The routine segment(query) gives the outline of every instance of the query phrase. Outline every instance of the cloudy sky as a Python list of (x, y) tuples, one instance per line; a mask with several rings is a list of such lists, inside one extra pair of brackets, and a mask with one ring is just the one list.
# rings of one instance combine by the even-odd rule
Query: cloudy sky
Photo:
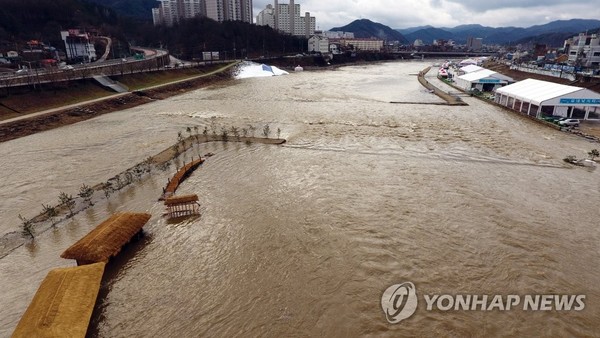
[[(493, 27), (509, 26), (526, 27), (547, 23), (551, 21), (577, 18), (590, 19), (600, 19), (600, 6), (597, 0), (435, 0), (296, 0), (301, 6), (302, 15), (307, 11), (316, 17), (318, 29), (327, 30), (333, 27), (345, 25), (357, 19), (368, 19), (395, 28), (404, 28), (427, 25), (438, 27), (452, 27), (464, 24), (480, 24)], [(267, 4), (273, 4), (273, 0), (253, 0), (254, 11), (255, 15), (265, 8)], [(280, 0), (280, 3), (288, 3), (288, 0)]]

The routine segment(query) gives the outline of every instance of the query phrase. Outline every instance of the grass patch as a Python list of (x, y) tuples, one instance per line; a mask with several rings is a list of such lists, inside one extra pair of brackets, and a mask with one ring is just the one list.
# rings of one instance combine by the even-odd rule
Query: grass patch
[(146, 73), (127, 74), (122, 76), (115, 77), (113, 78), (128, 87), (130, 91), (140, 90), (141, 89), (166, 83), (190, 78), (208, 73), (222, 67), (222, 65), (215, 65), (213, 66), (209, 66), (198, 68), (194, 68), (176, 69)]
[[(29, 87), (12, 88), (9, 95), (0, 98), (0, 121), (49, 109), (65, 106), (112, 95), (117, 93), (104, 87), (89, 79), (73, 81), (68, 84), (61, 84), (54, 86), (45, 83), (41, 89), (35, 90)], [(183, 80), (212, 72), (224, 66), (220, 64), (196, 68), (175, 69), (145, 73), (125, 74), (121, 76), (113, 76), (112, 79), (117, 80), (128, 87), (132, 91), (180, 80)]]
[(70, 86), (59, 87), (55, 88), (43, 88), (40, 90), (34, 90), (27, 88), (22, 88), (18, 90), (14, 90), (9, 96), (0, 98), (0, 120), (3, 120), (48, 109), (55, 108), (80, 102), (100, 98), (114, 94), (114, 92), (105, 89), (89, 80), (81, 80), (83, 81), (72, 82)]

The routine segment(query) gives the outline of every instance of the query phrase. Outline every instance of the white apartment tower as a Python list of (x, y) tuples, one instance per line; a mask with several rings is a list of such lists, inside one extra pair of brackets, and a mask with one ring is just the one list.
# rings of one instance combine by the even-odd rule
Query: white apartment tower
[(579, 64), (588, 67), (596, 67), (600, 65), (600, 37), (596, 34), (589, 35), (584, 33), (582, 33), (566, 41), (565, 42), (565, 47), (567, 47), (569, 52), (569, 63), (574, 64)]
[(267, 25), (282, 32), (293, 35), (309, 37), (313, 35), (316, 28), (316, 21), (315, 17), (311, 17), (309, 12), (306, 12), (304, 16), (300, 16), (301, 10), (300, 4), (296, 4), (294, 0), (289, 0), (289, 4), (280, 4), (278, 0), (274, 0), (274, 5), (267, 5), (266, 9), (262, 11), (257, 15), (256, 20), (257, 25)]
[(152, 9), (152, 13), (154, 25), (165, 25), (170, 26), (179, 21), (186, 18), (192, 18), (196, 16), (205, 16), (219, 22), (230, 20), (233, 21), (242, 21), (252, 23), (253, 14), (252, 13), (252, 0), (158, 0), (160, 3), (159, 7)]

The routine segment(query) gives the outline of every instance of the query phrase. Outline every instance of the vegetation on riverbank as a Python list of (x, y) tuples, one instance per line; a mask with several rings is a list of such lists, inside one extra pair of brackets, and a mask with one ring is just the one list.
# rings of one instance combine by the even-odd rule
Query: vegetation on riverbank
[[(47, 84), (39, 85), (34, 91), (31, 87), (13, 88), (8, 96), (0, 97), (0, 121), (28, 114), (109, 96), (116, 94), (116, 93), (101, 86), (92, 79), (74, 81), (58, 86)], [(151, 72), (128, 74), (113, 78), (125, 85), (132, 91), (191, 78), (218, 70), (223, 64), (211, 65)]]
[(235, 126), (229, 127), (218, 126), (213, 119), (209, 128), (205, 127), (201, 134), (199, 126), (191, 126), (184, 129), (188, 136), (184, 137), (184, 132), (178, 132), (176, 143), (155, 155), (116, 175), (105, 182), (89, 186), (83, 183), (74, 197), (66, 192), (60, 192), (57, 205), (42, 204), (43, 210), (38, 214), (30, 218), (19, 215), (21, 233), (13, 232), (0, 237), (0, 259), (29, 240), (34, 240), (37, 235), (55, 226), (62, 220), (68, 219), (104, 199), (109, 200), (111, 195), (157, 172), (164, 172), (174, 166), (177, 170), (187, 163), (210, 154), (201, 154), (200, 144), (211, 142), (242, 142), (246, 144), (257, 143), (279, 145), (287, 141), (279, 138), (281, 130), (277, 128), (277, 138), (270, 138), (271, 128), (269, 124), (262, 126), (262, 137), (256, 137), (254, 132), (260, 129), (252, 125), (241, 128)]

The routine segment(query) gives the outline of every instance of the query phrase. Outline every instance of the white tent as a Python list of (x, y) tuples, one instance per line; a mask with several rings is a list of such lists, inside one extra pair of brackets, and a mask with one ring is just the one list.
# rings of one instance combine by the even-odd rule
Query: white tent
[(479, 71), (485, 69), (485, 68), (475, 65), (469, 65), (459, 68), (459, 75), (463, 75), (465, 74), (474, 72)]
[(476, 60), (472, 59), (464, 59), (466, 60), (462, 60), (459, 64), (459, 67), (461, 67), (469, 65), (477, 65), (478, 62)]
[(456, 85), (466, 91), (476, 89), (480, 91), (490, 91), (514, 82), (514, 80), (509, 77), (488, 69), (481, 69), (481, 70), (468, 73), (455, 78)]
[(495, 101), (502, 105), (529, 115), (534, 116), (541, 117), (545, 115), (550, 115), (583, 119), (600, 119), (600, 94), (584, 88), (559, 84), (532, 79), (528, 79), (504, 87), (496, 90)]

